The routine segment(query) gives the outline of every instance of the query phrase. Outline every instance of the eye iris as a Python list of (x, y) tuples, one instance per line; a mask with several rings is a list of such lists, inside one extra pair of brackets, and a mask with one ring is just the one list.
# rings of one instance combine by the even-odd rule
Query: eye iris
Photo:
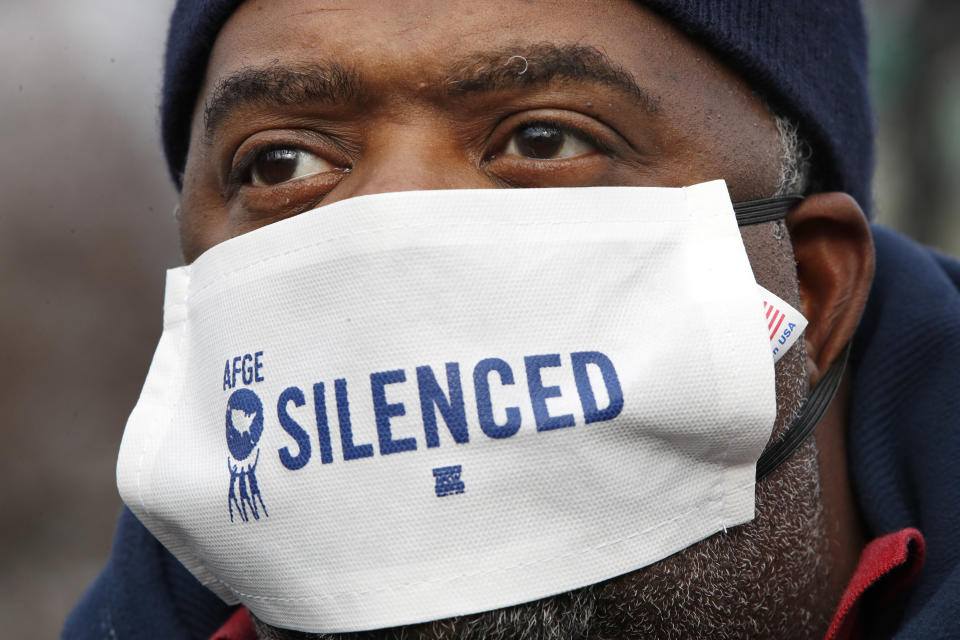
[(294, 177), (297, 168), (299, 152), (293, 149), (275, 149), (263, 153), (255, 162), (252, 169), (254, 178), (261, 183), (272, 185), (284, 182)]
[(562, 147), (564, 140), (564, 133), (558, 126), (547, 124), (533, 124), (525, 127), (517, 133), (516, 143), (518, 151), (524, 156), (537, 159), (547, 159), (556, 156)]

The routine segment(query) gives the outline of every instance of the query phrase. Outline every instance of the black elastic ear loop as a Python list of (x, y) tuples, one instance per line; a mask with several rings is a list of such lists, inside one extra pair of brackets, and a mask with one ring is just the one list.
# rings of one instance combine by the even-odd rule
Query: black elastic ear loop
[(789, 458), (812, 432), (829, 407), (836, 394), (842, 379), (851, 348), (849, 342), (841, 355), (831, 365), (809, 394), (798, 415), (779, 439), (766, 447), (758, 460), (756, 468), (756, 480), (760, 480)]
[(742, 226), (783, 219), (793, 205), (804, 199), (803, 195), (791, 194), (789, 195), (777, 196), (756, 200), (734, 203), (733, 207), (738, 225)]
[[(850, 345), (848, 344), (841, 356), (834, 361), (822, 378), (810, 392), (798, 415), (779, 439), (766, 447), (758, 460), (756, 468), (756, 478), (758, 482), (790, 457), (812, 432), (830, 405), (838, 390), (849, 355)], [(738, 225), (742, 226), (783, 219), (793, 205), (803, 200), (803, 196), (793, 194), (737, 203), (733, 205)]]

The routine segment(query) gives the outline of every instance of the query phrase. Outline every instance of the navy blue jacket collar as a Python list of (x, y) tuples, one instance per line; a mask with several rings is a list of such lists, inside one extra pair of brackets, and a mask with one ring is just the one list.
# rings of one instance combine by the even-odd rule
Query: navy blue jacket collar
[(927, 563), (906, 595), (877, 618), (868, 637), (891, 637), (891, 630), (898, 630), (895, 637), (910, 638), (958, 637), (960, 625), (956, 609), (960, 599), (960, 550), (957, 545), (960, 528), (960, 263), (909, 241), (888, 229), (873, 227), (878, 269), (863, 319), (855, 337), (851, 358), (854, 384), (848, 428), (848, 453), (853, 487), (870, 534), (876, 536), (911, 526), (923, 532), (927, 545)]

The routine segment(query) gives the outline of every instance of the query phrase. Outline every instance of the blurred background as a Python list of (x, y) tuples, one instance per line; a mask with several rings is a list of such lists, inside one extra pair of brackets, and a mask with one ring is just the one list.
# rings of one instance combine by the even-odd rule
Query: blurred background
[[(0, 619), (5, 637), (42, 638), (57, 636), (65, 616), (106, 559), (120, 502), (113, 482), (115, 459), (126, 417), (135, 402), (161, 328), (164, 269), (180, 264), (173, 213), (176, 200), (160, 150), (157, 122), (161, 51), (172, 0), (126, 1), (0, 0), (0, 136), (4, 149), (0, 156), (0, 414), (5, 419), (0, 436)], [(960, 4), (952, 0), (868, 0), (874, 94), (879, 128), (879, 156), (875, 190), (877, 219), (953, 255), (960, 255), (960, 40)]]

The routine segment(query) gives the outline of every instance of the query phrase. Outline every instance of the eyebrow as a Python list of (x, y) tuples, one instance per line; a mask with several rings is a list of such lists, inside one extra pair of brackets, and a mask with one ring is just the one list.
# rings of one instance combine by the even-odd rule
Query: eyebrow
[(523, 89), (547, 85), (553, 82), (567, 80), (602, 85), (625, 95), (641, 108), (652, 115), (660, 112), (660, 98), (638, 84), (634, 77), (596, 47), (568, 44), (541, 43), (524, 47), (507, 48), (494, 52), (471, 55), (453, 66), (453, 71), (447, 74), (446, 82), (448, 94), (458, 95)]
[(315, 102), (331, 104), (357, 102), (363, 98), (363, 84), (359, 73), (335, 63), (290, 68), (278, 66), (257, 68), (244, 68), (217, 83), (204, 108), (204, 122), (205, 140), (209, 140), (223, 121), (236, 109), (242, 106), (258, 106), (262, 107), (287, 106), (308, 102)]
[[(471, 54), (449, 66), (439, 93), (455, 97), (544, 87), (556, 82), (569, 81), (605, 86), (627, 97), (637, 106), (653, 116), (660, 112), (660, 98), (639, 85), (632, 75), (595, 47), (569, 44), (542, 43)], [(204, 107), (204, 138), (209, 141), (219, 126), (234, 110), (242, 106), (279, 107), (309, 102), (332, 104), (360, 103), (370, 96), (360, 73), (335, 62), (294, 67), (276, 66), (256, 68), (243, 68), (217, 83)]]

